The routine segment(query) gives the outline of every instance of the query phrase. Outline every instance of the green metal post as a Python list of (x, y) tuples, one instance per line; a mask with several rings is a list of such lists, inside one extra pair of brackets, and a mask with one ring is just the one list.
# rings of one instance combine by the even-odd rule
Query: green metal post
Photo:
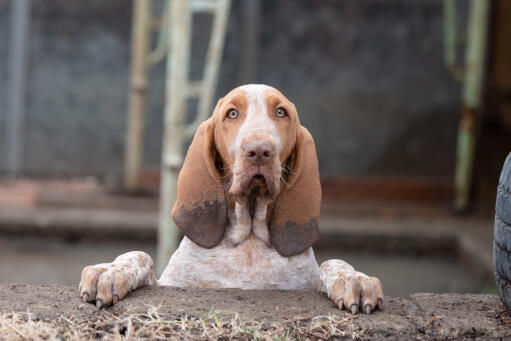
[(484, 78), (484, 74), (489, 8), (489, 0), (472, 0), (471, 2), (467, 35), (468, 39), (465, 56), (465, 74), (463, 83), (462, 104), (462, 117), (459, 125), (455, 177), (455, 189), (454, 208), (461, 211), (467, 208), (470, 196), (474, 160), (476, 127), (476, 113), (481, 103), (482, 91), (482, 85)]
[(458, 66), (457, 61), (457, 54), (458, 42), (457, 38), (456, 15), (456, 0), (444, 0), (443, 7), (444, 29), (444, 60), (447, 67), (449, 71), (456, 80), (461, 80), (463, 75), (463, 70)]

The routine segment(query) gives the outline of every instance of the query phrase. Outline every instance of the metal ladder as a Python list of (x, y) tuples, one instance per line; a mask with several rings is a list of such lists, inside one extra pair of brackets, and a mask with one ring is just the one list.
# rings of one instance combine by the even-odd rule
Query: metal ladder
[[(147, 68), (167, 56), (164, 122), (162, 150), (159, 220), (158, 228), (157, 270), (162, 271), (170, 256), (177, 246), (178, 230), (171, 217), (170, 212), (176, 198), (177, 182), (178, 173), (183, 161), (183, 147), (185, 140), (191, 137), (200, 123), (206, 119), (210, 113), (221, 61), (231, 0), (165, 0), (164, 11), (161, 19), (160, 32), (156, 49), (149, 52), (149, 37), (153, 21), (151, 17), (152, 0), (134, 0), (134, 8), (132, 42), (131, 85), (128, 107), (128, 122), (126, 136), (125, 169), (125, 188), (131, 192), (139, 190), (139, 175), (141, 167), (145, 96), (147, 88)], [(193, 81), (189, 79), (192, 22), (194, 13), (210, 13), (213, 17), (211, 33), (202, 81)], [(185, 124), (188, 99), (198, 99), (197, 115), (191, 124)]]

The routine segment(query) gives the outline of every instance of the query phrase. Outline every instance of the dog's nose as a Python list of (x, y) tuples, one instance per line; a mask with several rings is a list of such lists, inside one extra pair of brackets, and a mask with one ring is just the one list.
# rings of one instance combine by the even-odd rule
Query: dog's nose
[(264, 164), (268, 162), (272, 158), (274, 154), (274, 149), (273, 145), (268, 142), (264, 141), (251, 141), (246, 144), (244, 150), (244, 154), (246, 158), (255, 164)]

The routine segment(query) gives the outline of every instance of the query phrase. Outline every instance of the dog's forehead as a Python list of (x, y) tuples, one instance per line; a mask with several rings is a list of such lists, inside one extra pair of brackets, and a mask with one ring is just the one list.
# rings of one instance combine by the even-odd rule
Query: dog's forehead
[(280, 99), (287, 100), (287, 98), (278, 90), (270, 86), (262, 84), (249, 84), (241, 86), (234, 89), (227, 94), (224, 98), (231, 99), (242, 96), (246, 100), (248, 105), (257, 103), (261, 104), (265, 102), (272, 97), (276, 97)]
[(249, 85), (244, 85), (239, 87), (239, 89), (243, 91), (249, 100), (264, 100), (269, 94), (274, 93), (274, 94), (278, 92), (279, 91), (274, 88), (266, 85), (260, 84), (247, 84)]

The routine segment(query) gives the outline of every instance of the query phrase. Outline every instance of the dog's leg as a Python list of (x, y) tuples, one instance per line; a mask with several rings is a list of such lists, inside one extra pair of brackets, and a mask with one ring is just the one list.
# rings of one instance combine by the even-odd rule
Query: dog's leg
[(363, 312), (370, 314), (377, 306), (380, 310), (383, 306), (384, 297), (381, 282), (377, 278), (368, 276), (360, 272), (355, 271), (353, 267), (344, 261), (335, 259), (323, 262), (320, 267), (321, 282), (323, 283), (323, 289), (334, 302), (338, 305), (340, 309), (344, 308), (354, 314), (358, 312), (361, 307)]
[(153, 262), (150, 256), (141, 251), (132, 251), (119, 256), (111, 263), (104, 263), (85, 267), (82, 272), (79, 288), (83, 302), (96, 302), (96, 306), (99, 308), (113, 304), (126, 296), (128, 292), (145, 285), (157, 285), (157, 280), (153, 272)]

